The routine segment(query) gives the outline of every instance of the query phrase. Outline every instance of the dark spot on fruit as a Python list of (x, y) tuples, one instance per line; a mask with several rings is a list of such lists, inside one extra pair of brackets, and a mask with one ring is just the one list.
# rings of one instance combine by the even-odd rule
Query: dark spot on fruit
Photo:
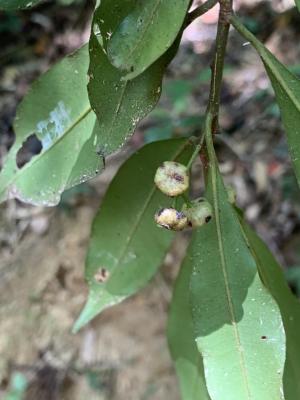
[(172, 173), (172, 178), (179, 182), (183, 182), (184, 181), (184, 177), (182, 175), (175, 173), (173, 175)]
[(157, 216), (161, 216), (164, 211), (164, 209), (160, 209), (157, 214)]
[(180, 220), (183, 216), (183, 214), (181, 212), (177, 211), (176, 212), (176, 216), (177, 220)]
[(211, 216), (208, 216), (205, 218), (205, 222), (208, 223), (210, 221), (212, 217)]
[(262, 341), (263, 340), (266, 340), (267, 338), (267, 336), (261, 336)]

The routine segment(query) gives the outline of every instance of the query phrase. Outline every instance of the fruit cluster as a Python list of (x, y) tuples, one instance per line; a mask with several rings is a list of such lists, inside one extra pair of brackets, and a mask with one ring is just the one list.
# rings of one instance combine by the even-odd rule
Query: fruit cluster
[[(163, 208), (155, 214), (155, 220), (158, 226), (171, 230), (178, 231), (182, 230), (188, 227), (197, 228), (207, 223), (211, 220), (213, 213), (210, 203), (204, 198), (199, 198), (195, 200), (186, 202), (181, 211), (177, 210), (173, 207)], [(175, 197), (183, 195), (189, 189), (189, 172), (186, 166), (176, 162), (166, 161), (157, 169), (155, 176), (154, 181), (158, 189), (168, 196)]]

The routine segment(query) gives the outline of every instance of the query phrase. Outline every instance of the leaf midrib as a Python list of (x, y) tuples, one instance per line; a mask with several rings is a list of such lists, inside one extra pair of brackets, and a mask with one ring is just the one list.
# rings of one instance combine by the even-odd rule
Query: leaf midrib
[(119, 101), (117, 104), (115, 112), (113, 116), (112, 122), (108, 131), (108, 136), (110, 135), (113, 129), (114, 125), (116, 121), (116, 119), (119, 114), (121, 108), (122, 102), (124, 98), (127, 87), (129, 81), (125, 81), (125, 83), (123, 87), (121, 92)]
[(130, 58), (144, 40), (145, 35), (149, 28), (151, 24), (152, 19), (153, 19), (156, 12), (162, 0), (158, 0), (153, 9), (147, 22), (144, 26), (145, 27), (143, 31), (138, 37), (138, 39), (135, 44), (129, 52), (126, 58), (130, 59)]
[(236, 320), (233, 302), (232, 301), (230, 288), (227, 270), (226, 263), (222, 233), (219, 210), (220, 210), (220, 206), (218, 197), (217, 184), (217, 170), (215, 160), (211, 160), (212, 166), (211, 165), (212, 175), (212, 185), (213, 205), (215, 216), (217, 234), (219, 251), (220, 260), (225, 286), (227, 301), (230, 314), (235, 337), (237, 343), (237, 347), (240, 360), (240, 364), (245, 384), (248, 399), (251, 399), (250, 391), (245, 360), (242, 350), (242, 346), (239, 332)]
[(226, 296), (235, 338), (237, 345), (237, 349), (239, 357), (241, 369), (244, 380), (248, 400), (251, 400), (251, 396), (245, 360), (242, 350), (240, 335), (235, 316), (235, 312), (231, 294), (227, 271), (226, 262), (220, 217), (220, 209), (221, 209), (219, 201), (217, 183), (217, 178), (218, 170), (216, 157), (214, 147), (211, 127), (212, 123), (212, 116), (209, 111), (206, 116), (205, 125), (205, 134), (208, 157), (209, 158), (211, 173), (211, 180), (213, 203), (213, 207), (215, 218), (215, 222), (220, 260), (221, 267), (224, 280)]

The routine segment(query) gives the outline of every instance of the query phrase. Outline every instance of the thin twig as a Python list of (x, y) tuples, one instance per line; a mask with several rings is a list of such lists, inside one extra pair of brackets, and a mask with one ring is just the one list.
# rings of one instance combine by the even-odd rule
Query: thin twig
[(192, 166), (194, 161), (198, 155), (201, 150), (202, 146), (204, 142), (204, 134), (202, 133), (198, 144), (195, 147), (195, 149), (186, 167), (187, 167), (188, 170), (191, 169)]
[(208, 11), (215, 6), (218, 2), (218, 0), (207, 0), (207, 1), (196, 8), (188, 14), (186, 22), (186, 26), (190, 24), (196, 19), (207, 12)]

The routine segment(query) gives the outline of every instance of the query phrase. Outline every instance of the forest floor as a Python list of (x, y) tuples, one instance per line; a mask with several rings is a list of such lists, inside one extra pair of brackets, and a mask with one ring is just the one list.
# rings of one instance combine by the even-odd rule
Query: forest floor
[[(185, 34), (179, 53), (170, 66), (164, 84), (163, 94), (157, 110), (143, 121), (132, 138), (121, 151), (107, 159), (105, 172), (96, 179), (67, 192), (57, 208), (34, 207), (11, 200), (0, 206), (0, 398), (9, 391), (17, 372), (21, 372), (29, 384), (24, 400), (109, 400), (179, 400), (178, 387), (165, 339), (166, 318), (174, 280), (178, 271), (185, 241), (179, 237), (167, 256), (160, 273), (144, 290), (121, 304), (104, 312), (77, 335), (72, 335), (70, 331), (73, 323), (84, 303), (87, 293), (84, 277), (84, 260), (92, 221), (111, 178), (125, 159), (144, 143), (163, 135), (178, 136), (196, 132), (207, 101), (209, 85), (209, 69), (216, 26), (217, 10), (212, 10), (209, 14), (194, 23)], [(300, 292), (300, 214), (299, 193), (290, 163), (278, 109), (274, 102), (273, 93), (260, 61), (252, 48), (236, 33), (231, 31), (222, 95), (221, 124), (223, 132), (218, 139), (217, 148), (221, 171), (227, 181), (236, 188), (238, 205), (245, 210), (245, 216), (269, 245), (284, 268), (295, 292)], [(56, 1), (37, 8), (17, 13), (0, 14), (0, 93), (0, 164), (14, 141), (12, 124), (17, 105), (35, 79), (55, 62), (88, 41), (92, 6), (90, 2), (79, 0), (67, 7), (65, 0)], [(236, 8), (247, 24), (278, 58), (300, 75), (300, 15), (293, 6), (293, 1), (235, 0)]]

